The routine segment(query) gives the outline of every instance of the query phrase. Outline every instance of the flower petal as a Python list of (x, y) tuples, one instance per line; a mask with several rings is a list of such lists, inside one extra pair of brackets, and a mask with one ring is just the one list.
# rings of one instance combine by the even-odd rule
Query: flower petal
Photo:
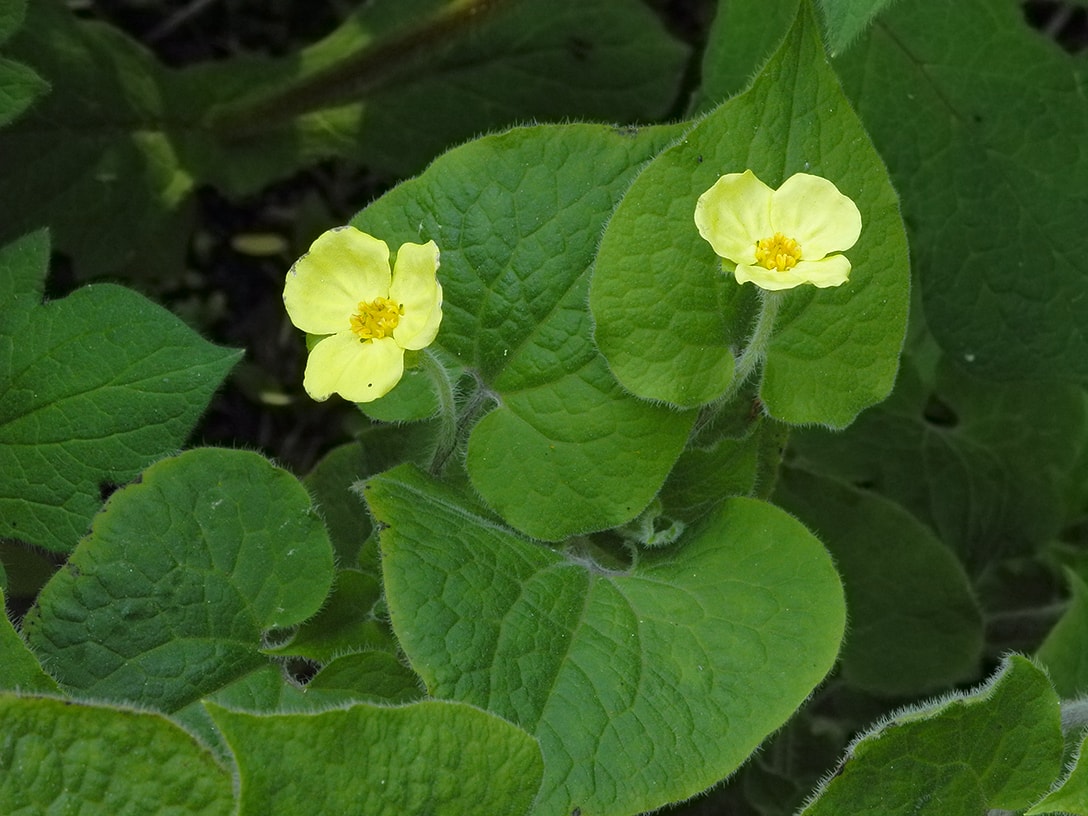
[(801, 260), (818, 260), (832, 253), (847, 250), (855, 244), (860, 234), (862, 223), (861, 214), (853, 201), (841, 193), (829, 179), (799, 172), (786, 180), (773, 194), (770, 205), (770, 216), (773, 229), (797, 241), (801, 247)]
[(837, 287), (848, 281), (851, 270), (851, 262), (843, 255), (835, 254), (816, 261), (800, 261), (792, 271), (803, 277), (808, 282), (819, 288)]
[(770, 207), (773, 191), (753, 174), (750, 169), (744, 172), (722, 175), (715, 184), (699, 197), (695, 211), (695, 222), (702, 237), (710, 243), (718, 255), (738, 264), (754, 263), (756, 242), (771, 235)]
[(308, 253), (302, 256), (288, 272), (283, 295), (286, 308), (293, 324), (300, 329), (312, 334), (326, 335), (344, 331), (359, 302), (387, 296), (390, 284), (389, 251), (386, 243), (350, 226), (345, 226), (325, 232), (314, 241)]
[(844, 255), (833, 255), (817, 261), (801, 261), (793, 268), (785, 271), (769, 270), (758, 264), (737, 266), (734, 274), (738, 283), (751, 282), (763, 289), (771, 291), (779, 291), (805, 284), (810, 284), (823, 288), (841, 285), (848, 280), (851, 269), (850, 261)]
[(354, 402), (369, 402), (387, 394), (400, 381), (404, 370), (403, 351), (392, 338), (362, 342), (349, 331), (327, 337), (318, 342), (310, 352), (304, 376), (304, 388), (314, 400), (323, 401), (333, 393), (339, 393), (344, 399)]
[(439, 250), (434, 241), (421, 245), (406, 242), (398, 249), (390, 292), (391, 299), (402, 306), (403, 314), (392, 336), (402, 348), (417, 350), (426, 347), (435, 339), (442, 317), (442, 289), (437, 280), (436, 274), (439, 264)]

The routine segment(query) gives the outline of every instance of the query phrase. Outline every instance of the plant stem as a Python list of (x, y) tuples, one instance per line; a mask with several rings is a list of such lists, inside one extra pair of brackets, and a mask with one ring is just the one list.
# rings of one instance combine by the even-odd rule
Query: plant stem
[(437, 475), (456, 446), (458, 433), (458, 420), (453, 383), (446, 368), (430, 350), (424, 350), (421, 356), (422, 367), (427, 373), (434, 387), (438, 403), (439, 434), (430, 468), (432, 474)]
[(457, 30), (476, 24), (487, 15), (507, 4), (508, 0), (453, 0), (420, 22), (367, 45), (343, 59), (300, 79), (293, 84), (275, 89), (271, 94), (247, 99), (212, 112), (210, 127), (224, 139), (235, 140), (265, 132), (305, 114), (357, 102), (397, 77), (404, 78), (405, 71), (433, 71), (434, 61), (416, 59), (432, 55), (447, 43), (455, 41)]
[(751, 336), (736, 362), (733, 381), (723, 396), (716, 401), (720, 405), (726, 404), (739, 392), (753, 372), (764, 360), (777, 316), (784, 297), (784, 293), (760, 290), (761, 305), (760, 312)]

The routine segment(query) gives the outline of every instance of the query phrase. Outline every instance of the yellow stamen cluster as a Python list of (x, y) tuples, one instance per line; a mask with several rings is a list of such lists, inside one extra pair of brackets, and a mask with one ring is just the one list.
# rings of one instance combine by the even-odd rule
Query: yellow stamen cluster
[(369, 302), (360, 302), (357, 307), (358, 311), (350, 317), (351, 331), (359, 337), (361, 341), (380, 339), (390, 336), (399, 323), (399, 319), (403, 312), (403, 308), (389, 298), (379, 297)]
[(772, 237), (757, 241), (755, 253), (756, 263), (769, 270), (785, 271), (793, 268), (801, 258), (801, 249), (796, 240), (787, 237), (777, 231)]

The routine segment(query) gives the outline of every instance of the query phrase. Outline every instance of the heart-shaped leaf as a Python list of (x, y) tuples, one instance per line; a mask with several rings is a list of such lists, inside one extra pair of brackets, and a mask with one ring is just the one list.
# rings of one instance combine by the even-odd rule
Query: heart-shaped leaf
[(202, 339), (172, 314), (133, 291), (109, 284), (87, 286), (62, 299), (41, 304), (40, 295), (48, 261), (49, 245), (44, 233), (35, 233), (0, 253), (0, 278), (5, 307), (0, 318), (0, 472), (5, 474), (0, 500), (0, 534), (61, 552), (73, 547), (100, 506), (104, 492), (133, 478), (146, 465), (182, 444), (216, 388), (240, 356), (240, 352), (217, 347)]
[(1061, 769), (1063, 739), (1061, 735), (1059, 701), (1043, 672), (1021, 655), (1007, 658), (996, 675), (982, 688), (968, 696), (960, 694), (903, 713), (853, 743), (845, 760), (799, 816), (818, 816), (879, 813), (885, 816), (931, 813), (946, 816), (976, 816), (994, 809), (1019, 810), (1028, 806), (1048, 789)]
[(199, 742), (165, 717), (151, 713), (78, 704), (68, 700), (20, 697), (0, 692), (0, 716), (4, 737), (0, 742), (0, 812), (7, 814), (79, 813), (88, 816), (116, 816), (120, 814), (200, 814), (204, 816), (226, 816), (236, 811), (231, 776)]
[(333, 577), (332, 546), (303, 486), (290, 474), (255, 453), (204, 448), (158, 462), (147, 470), (140, 481), (115, 493), (62, 570), (51, 579), (24, 620), (23, 631), (29, 643), (64, 687), (83, 696), (136, 703), (171, 712), (269, 665), (261, 650), (264, 630), (294, 625), (315, 614), (328, 593)]
[(467, 705), (432, 700), (396, 707), (361, 704), (316, 714), (256, 715), (208, 705), (209, 711), (234, 752), (239, 771), (241, 816), (297, 816), (304, 813), (329, 814), (364, 814), (371, 816), (502, 814), (526, 814), (541, 780), (542, 768), (539, 748), (528, 734), (497, 717)]
[(480, 378), (484, 392), (500, 405), (475, 426), (469, 441), (467, 467), (475, 489), (513, 526), (533, 536), (551, 540), (622, 524), (637, 515), (653, 498), (681, 450), (695, 416), (632, 398), (618, 386), (591, 342), (589, 316), (585, 306), (589, 275), (601, 228), (641, 165), (681, 131), (675, 127), (630, 131), (601, 126), (571, 125), (520, 129), (467, 144), (441, 157), (420, 178), (404, 183), (358, 215), (354, 225), (392, 244), (433, 239), (440, 247), (445, 316), (437, 342)]
[(610, 221), (601, 242), (590, 297), (597, 343), (620, 383), (640, 396), (686, 407), (710, 402), (721, 396), (733, 380), (734, 354), (751, 333), (752, 287), (738, 285), (731, 274), (723, 274), (713, 249), (698, 233), (694, 220), (696, 201), (721, 175), (751, 170), (773, 188), (798, 171), (825, 176), (858, 204), (863, 220), (861, 239), (846, 253), (854, 266), (849, 282), (832, 290), (804, 286), (788, 291), (769, 347), (759, 396), (773, 417), (795, 424), (818, 423), (839, 427), (849, 424), (860, 410), (884, 398), (892, 387), (906, 324), (909, 282), (907, 247), (896, 196), (880, 159), (825, 59), (821, 32), (808, 3), (803, 3), (797, 21), (781, 47), (748, 91), (722, 104), (659, 156), (637, 177)]
[(785, 722), (833, 664), (845, 623), (842, 589), (826, 551), (803, 526), (775, 506), (750, 499), (731, 499), (673, 546), (644, 554), (629, 570), (613, 571), (583, 557), (562, 554), (534, 543), (477, 515), (456, 493), (405, 465), (371, 480), (364, 491), (373, 513), (389, 527), (382, 533), (382, 561), (390, 616), (403, 648), (433, 696), (477, 704), (523, 726), (539, 739), (545, 762), (544, 782), (533, 813), (539, 816), (568, 816), (571, 812), (636, 814), (691, 795), (728, 775), (773, 731)]

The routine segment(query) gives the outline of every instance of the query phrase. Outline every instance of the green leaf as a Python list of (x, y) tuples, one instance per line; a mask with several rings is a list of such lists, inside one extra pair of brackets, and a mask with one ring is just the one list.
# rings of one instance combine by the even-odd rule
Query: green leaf
[(843, 581), (851, 622), (841, 657), (841, 674), (848, 683), (877, 695), (906, 697), (932, 691), (976, 678), (983, 645), (982, 615), (960, 562), (921, 522), (897, 505), (877, 495), (860, 491), (826, 478), (787, 467), (779, 482), (774, 501), (806, 524), (829, 548)]
[(1039, 648), (1036, 657), (1046, 668), (1056, 690), (1064, 698), (1072, 698), (1084, 695), (1088, 690), (1088, 669), (1083, 658), (1088, 650), (1088, 587), (1083, 578), (1071, 570), (1066, 570), (1066, 576), (1070, 585), (1071, 595), (1068, 606)]
[(566, 555), (540, 546), (477, 515), (455, 492), (405, 466), (370, 480), (365, 491), (370, 508), (387, 527), (382, 534), (382, 560), (389, 610), (402, 646), (432, 695), (482, 706), (528, 729), (539, 739), (545, 762), (545, 781), (533, 812), (538, 816), (566, 816), (572, 812), (634, 814), (691, 796), (729, 774), (773, 731), (789, 718), (833, 664), (845, 623), (841, 586), (826, 552), (801, 524), (771, 505), (748, 499), (732, 499), (673, 546), (652, 551), (627, 570), (609, 570), (585, 556)]
[(386, 651), (371, 651), (345, 655), (332, 661), (322, 668), (306, 685), (306, 696), (320, 699), (324, 695), (334, 693), (344, 694), (357, 701), (384, 702), (392, 704), (412, 702), (421, 699), (424, 695), (419, 677), (402, 663), (399, 656)]
[(167, 719), (157, 714), (73, 703), (67, 700), (26, 698), (0, 692), (0, 715), (4, 736), (0, 743), (0, 811), (9, 814), (45, 814), (78, 813), (84, 816), (140, 816), (144, 814), (222, 816), (235, 813), (231, 774), (217, 763), (207, 749)]
[(890, 4), (892, 0), (820, 0), (828, 32), (829, 45), (832, 55), (837, 55), (843, 51), (860, 35), (868, 28), (879, 13)]
[(210, 705), (208, 709), (236, 755), (240, 782), (240, 815), (293, 816), (304, 813), (337, 814), (357, 813), (369, 816), (496, 814), (526, 814), (539, 784), (542, 771), (539, 748), (529, 735), (497, 717), (466, 705), (435, 701), (426, 701), (394, 708), (366, 704), (312, 715), (253, 715)]
[[(11, 338), (23, 329), (24, 322), (36, 306), (41, 302), (50, 253), (49, 236), (47, 230), (38, 230), (0, 248), (0, 296), (6, 308), (0, 312), (0, 341), (8, 344), (7, 354), (11, 353), (10, 346)], [(10, 365), (5, 357), (5, 366)]]
[(739, 287), (696, 228), (693, 217), (697, 198), (723, 174), (751, 169), (773, 188), (797, 171), (826, 176), (859, 205), (864, 224), (860, 240), (847, 254), (854, 266), (850, 282), (836, 289), (797, 288), (786, 293), (766, 361), (759, 395), (772, 417), (795, 424), (818, 423), (839, 427), (847, 426), (862, 409), (884, 398), (892, 386), (906, 325), (909, 279), (907, 248), (897, 201), (882, 164), (826, 62), (818, 24), (805, 3), (788, 38), (749, 91), (721, 105), (652, 162), (631, 186), (607, 228), (600, 246), (590, 297), (597, 343), (620, 383), (641, 397), (687, 407), (708, 403), (720, 397), (733, 381), (734, 353), (751, 333), (753, 287)]
[(852, 48), (836, 63), (845, 87), (886, 162), (903, 199), (904, 218), (911, 227), (912, 258), (921, 283), (926, 320), (947, 354), (973, 372), (996, 379), (1050, 378), (1088, 382), (1088, 299), (1082, 297), (1088, 262), (1073, 237), (1088, 223), (1088, 156), (1083, 149), (1088, 113), (1075, 60), (1027, 28), (1019, 4), (978, 0), (938, 4), (915, 0), (893, 3), (865, 40)]
[(732, 0), (718, 5), (703, 55), (701, 70), (701, 86), (696, 91), (692, 106), (695, 112), (704, 113), (752, 84), (752, 78), (759, 73), (765, 62), (780, 46), (797, 15), (800, 0)]
[(26, 6), (26, 0), (6, 0), (0, 8), (0, 44), (6, 42), (10, 37), (21, 25), (25, 16)]
[[(1042, 382), (998, 384), (981, 380), (942, 359), (933, 372), (923, 370), (919, 358), (905, 358), (892, 398), (866, 413), (842, 435), (807, 428), (794, 434), (790, 443), (803, 457), (803, 466), (879, 492), (900, 504), (935, 530), (939, 538), (969, 561), (992, 559), (996, 548), (1017, 553), (1048, 542), (1079, 510), (1076, 485), (1081, 482), (1082, 456), (1088, 440), (1088, 411), (1081, 388)], [(1045, 394), (1046, 408), (1040, 411), (1040, 394)]]
[[(29, 693), (59, 693), (59, 688), (54, 680), (45, 673), (37, 659), (30, 651), (5, 614), (0, 621), (0, 689)], [(0, 589), (0, 609), (4, 609), (4, 592)]]
[(1025, 658), (1014, 655), (1006, 659), (994, 679), (970, 695), (957, 694), (924, 708), (907, 711), (854, 742), (840, 766), (799, 816), (840, 816), (844, 814), (879, 813), (885, 816), (929, 814), (936, 816), (978, 816), (990, 809), (1019, 810), (1028, 806), (1046, 791), (1061, 769), (1063, 740), (1060, 725), (1059, 702), (1044, 673)]
[(353, 570), (344, 570), (337, 573), (335, 588), (326, 600), (320, 612), (302, 625), (288, 643), (265, 651), (276, 656), (298, 656), (318, 662), (327, 662), (337, 656), (372, 649), (395, 650), (396, 646), (386, 626), (376, 619), (374, 608), (381, 598), (381, 588), (375, 576)]
[(53, 92), (13, 127), (0, 132), (0, 153), (5, 159), (5, 194), (0, 200), (0, 243), (47, 223), (58, 248), (76, 257), (81, 271), (102, 273), (162, 253), (189, 215), (180, 209), (198, 184), (214, 184), (230, 194), (242, 196), (325, 158), (344, 157), (387, 175), (414, 173), (445, 148), (483, 132), (521, 121), (596, 118), (612, 121), (648, 120), (665, 116), (673, 103), (687, 53), (640, 0), (554, 0), (544, 16), (535, 2), (430, 1), (366, 3), (321, 43), (277, 59), (245, 55), (173, 71), (162, 65), (141, 45), (109, 25), (77, 19), (59, 0), (37, 0), (29, 5), (26, 23), (10, 42), (10, 56), (29, 64), (53, 84)]
[[(313, 159), (332, 153), (355, 159), (364, 155), (370, 163), (402, 177), (417, 172), (449, 146), (515, 122), (590, 119), (618, 122), (650, 121), (664, 117), (674, 103), (688, 49), (666, 33), (653, 11), (637, 0), (551, 0), (544, 15), (538, 3), (524, 0), (451, 2), (443, 0), (415, 0), (411, 2), (366, 4), (325, 40), (283, 60), (249, 60), (200, 66), (188, 78), (191, 89), (215, 92), (221, 104), (210, 122), (219, 133), (215, 172), (239, 179), (238, 162), (268, 167), (274, 153)], [(254, 138), (264, 149), (254, 154)]]
[[(6, 164), (4, 197), (0, 197), (0, 241), (48, 223), (57, 249), (75, 255), (81, 267), (93, 271), (112, 270), (135, 257), (139, 247), (161, 240), (175, 223), (173, 211), (190, 194), (195, 182), (180, 166), (176, 142), (166, 130), (169, 117), (163, 91), (164, 70), (147, 50), (109, 25), (79, 21), (57, 0), (36, 0), (28, 5), (26, 22), (9, 43), (10, 55), (30, 65), (52, 84), (54, 90), (13, 126), (0, 131), (0, 152)], [(185, 109), (175, 127), (192, 121), (192, 110)]]
[(294, 477), (253, 452), (208, 449), (190, 451), (152, 465), (139, 482), (115, 493), (62, 570), (48, 583), (24, 621), (24, 636), (65, 688), (83, 696), (130, 702), (172, 712), (269, 663), (260, 651), (262, 631), (294, 625), (316, 613), (329, 591), (333, 575), (332, 547), (303, 487)]
[(499, 404), (473, 428), (468, 447), (467, 470), (478, 493), (513, 526), (535, 537), (557, 540), (576, 533), (609, 528), (632, 519), (652, 500), (682, 448), (695, 416), (638, 400), (622, 392), (591, 343), (589, 317), (585, 306), (588, 278), (601, 228), (641, 164), (679, 133), (676, 127), (632, 131), (586, 124), (518, 129), (467, 144), (441, 157), (422, 176), (399, 186), (353, 219), (356, 226), (392, 244), (435, 239), (443, 255), (439, 276), (444, 288), (444, 318), (437, 342), (480, 378), (485, 396)]
[(0, 57), (0, 127), (9, 124), (25, 112), (35, 100), (46, 92), (50, 86), (30, 68), (24, 64)]
[(1076, 754), (1075, 763), (1065, 778), (1056, 789), (1049, 793), (1040, 801), (1025, 811), (1025, 816), (1041, 816), (1045, 814), (1061, 813), (1065, 816), (1088, 816), (1088, 754), (1085, 750), (1088, 736), (1081, 740)]
[(336, 553), (338, 563), (346, 567), (357, 566), (362, 546), (370, 533), (372, 525), (363, 500), (351, 489), (354, 482), (381, 470), (372, 468), (370, 448), (358, 442), (349, 442), (332, 449), (320, 460), (303, 480), (319, 507)]
[[(16, 280), (9, 290), (19, 308), (0, 320), (0, 329), (14, 329), (13, 338), (0, 337), (0, 471), (6, 475), (0, 498), (0, 534), (57, 551), (68, 551), (85, 532), (107, 489), (132, 479), (143, 467), (182, 444), (217, 387), (241, 354), (204, 341), (169, 312), (130, 290), (109, 284), (87, 286), (62, 299), (25, 308), (41, 291), (47, 248), (39, 232), (9, 249), (0, 259)], [(39, 274), (32, 282), (31, 267)]]

